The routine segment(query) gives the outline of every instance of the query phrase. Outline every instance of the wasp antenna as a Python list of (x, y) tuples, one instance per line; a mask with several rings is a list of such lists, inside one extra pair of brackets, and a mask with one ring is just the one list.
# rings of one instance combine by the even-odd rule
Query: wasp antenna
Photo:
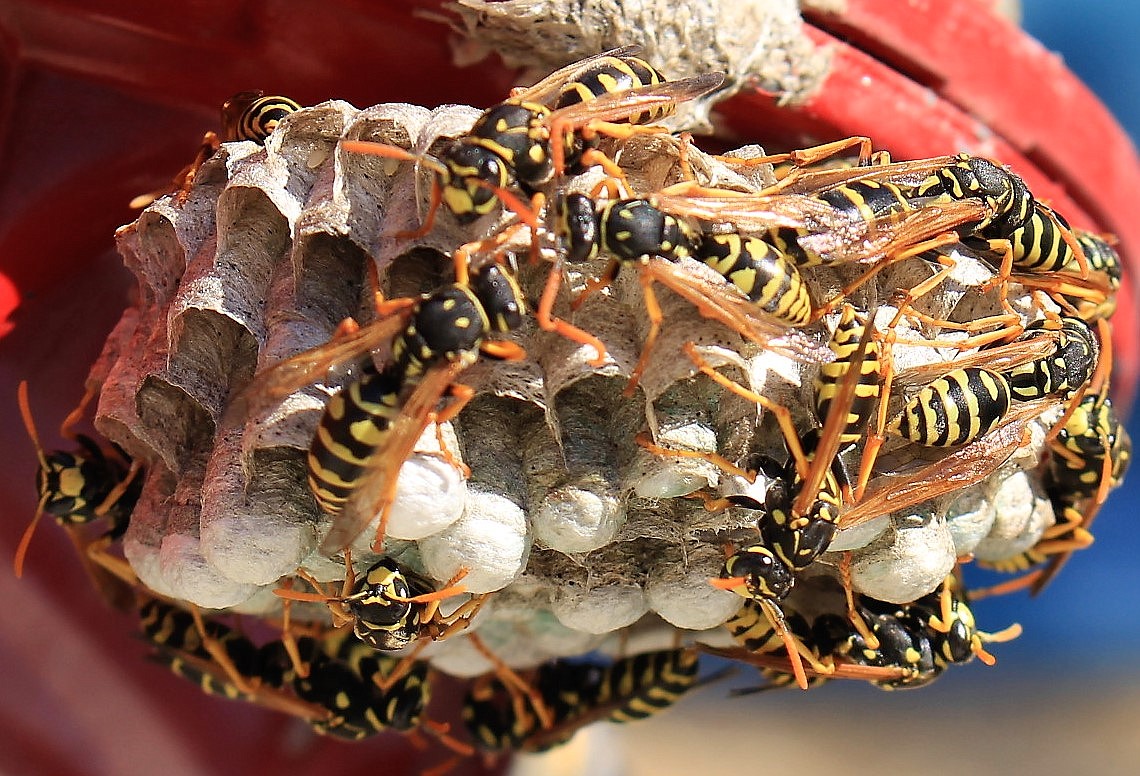
[(17, 389), (17, 400), (23, 422), (27, 433), (34, 446), (41, 468), (46, 470), (48, 465), (44, 451), (30, 408), (28, 396), (28, 385), (26, 380), (21, 380)]
[(38, 524), (44, 513), (44, 508), (49, 494), (45, 493), (41, 498), (37, 506), (36, 513), (22, 535), (14, 556), (14, 561), (13, 565), (14, 573), (17, 578), (22, 578), (24, 563), (30, 542)]

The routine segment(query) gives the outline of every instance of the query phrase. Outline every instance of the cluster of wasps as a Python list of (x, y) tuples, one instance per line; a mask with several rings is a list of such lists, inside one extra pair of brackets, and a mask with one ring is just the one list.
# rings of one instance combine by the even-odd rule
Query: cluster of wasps
[[(715, 73), (670, 82), (630, 46), (569, 65), (485, 111), (471, 128), (432, 155), (385, 144), (343, 140), (339, 151), (413, 162), (433, 177), (421, 238), (443, 217), (466, 227), (503, 212), (493, 232), (453, 248), (451, 281), (416, 298), (377, 299), (375, 320), (362, 326), (345, 320), (329, 342), (265, 368), (231, 404), (231, 413), (265, 407), (320, 380), (333, 368), (356, 364), (352, 379), (330, 399), (307, 456), (309, 489), (332, 523), (319, 548), (326, 555), (344, 554), (345, 581), (333, 591), (302, 570), (278, 589), (286, 614), (278, 636), (257, 644), (237, 627), (143, 590), (111, 549), (128, 522), (141, 467), (81, 436), (78, 453), (43, 453), (22, 391), (21, 407), (40, 456), (40, 507), (76, 537), (86, 559), (131, 588), (155, 658), (205, 691), (285, 711), (324, 733), (357, 740), (384, 730), (430, 733), (458, 753), (549, 749), (591, 721), (641, 718), (669, 705), (697, 683), (700, 650), (758, 665), (769, 686), (811, 686), (835, 678), (860, 679), (886, 689), (924, 685), (953, 663), (994, 660), (984, 645), (1014, 638), (1019, 629), (983, 632), (974, 621), (961, 567), (916, 601), (894, 603), (857, 593), (846, 576), (814, 575), (837, 532), (983, 481), (1028, 443), (1031, 423), (1056, 414), (1038, 475), (1058, 519), (1031, 549), (991, 566), (1020, 576), (990, 592), (1044, 588), (1072, 552), (1091, 543), (1090, 523), (1128, 465), (1129, 440), (1107, 394), (1111, 369), (1108, 321), (1122, 272), (1110, 241), (1076, 229), (1032, 194), (1018, 176), (993, 161), (964, 154), (897, 163), (861, 137), (778, 156), (717, 158), (744, 179), (762, 165), (779, 165), (771, 183), (723, 186), (690, 167), (691, 137), (670, 135), (659, 123), (680, 102), (701, 97), (722, 83)], [(711, 584), (745, 599), (726, 627), (737, 647), (681, 647), (593, 664), (558, 660), (518, 674), (486, 651), (496, 671), (473, 681), (463, 709), (470, 744), (426, 717), (431, 668), (417, 656), (424, 645), (465, 631), (487, 596), (477, 596), (445, 613), (441, 603), (464, 593), (462, 574), (439, 586), (382, 553), (399, 470), (426, 429), (456, 416), (474, 393), (458, 380), (478, 360), (521, 360), (527, 353), (509, 337), (527, 322), (591, 350), (594, 368), (609, 364), (606, 342), (554, 310), (566, 272), (603, 258), (608, 266), (579, 292), (571, 313), (590, 295), (605, 295), (622, 268), (636, 272), (649, 328), (625, 392), (631, 396), (650, 367), (665, 316), (654, 287), (661, 285), (755, 349), (777, 351), (814, 372), (812, 429), (802, 429), (791, 409), (726, 377), (709, 363), (709, 349), (690, 342), (670, 356), (776, 419), (787, 460), (728, 461), (715, 454), (668, 448), (641, 434), (636, 442), (655, 456), (705, 458), (732, 474), (767, 481), (762, 496), (694, 491), (710, 511), (739, 510), (755, 518), (747, 539), (725, 537), (723, 571)], [(959, 323), (925, 311), (943, 283), (953, 282), (963, 255), (981, 258), (993, 271), (980, 292), (993, 295), (996, 314)], [(651, 135), (676, 151), (678, 179), (650, 190), (635, 190), (620, 159), (623, 143)], [(225, 139), (262, 141), (297, 104), (257, 94), (227, 102)], [(898, 370), (892, 357), (901, 324), (944, 333), (922, 344), (958, 349), (954, 358)], [(923, 262), (931, 268), (926, 279), (869, 306), (867, 288), (901, 262)], [(531, 304), (516, 278), (518, 257), (504, 246), (522, 235), (530, 262), (550, 265), (538, 300)], [(848, 269), (854, 277), (828, 298), (814, 298), (808, 278), (819, 267)], [(378, 561), (357, 578), (347, 548), (374, 523)], [(302, 626), (289, 620), (289, 606), (299, 601), (326, 605), (334, 628)], [(930, 450), (923, 465), (882, 471), (880, 455), (911, 446)], [(600, 168), (602, 180), (587, 193), (568, 184), (572, 179)], [(80, 540), (80, 527), (99, 519), (109, 527), (96, 541)], [(807, 589), (836, 606), (800, 605), (793, 592)], [(1009, 296), (1011, 287), (1028, 290), (1029, 305), (1017, 309)], [(193, 179), (192, 169), (174, 182), (183, 191)], [(16, 556), (22, 566), (31, 526)]]

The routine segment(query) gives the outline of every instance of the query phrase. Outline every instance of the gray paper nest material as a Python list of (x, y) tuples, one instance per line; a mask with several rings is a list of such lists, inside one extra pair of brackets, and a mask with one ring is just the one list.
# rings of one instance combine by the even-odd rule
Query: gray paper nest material
[[(463, 132), (480, 112), (459, 105), (433, 112), (410, 105), (380, 105), (360, 111), (341, 101), (297, 111), (282, 123), (263, 149), (249, 143), (225, 144), (181, 204), (173, 196), (159, 199), (119, 234), (120, 251), (139, 282), (138, 305), (125, 313), (92, 377), (104, 386), (95, 421), (101, 432), (147, 464), (146, 485), (125, 539), (126, 554), (146, 584), (163, 594), (209, 607), (236, 607), (269, 615), (275, 602), (265, 594), (302, 564), (326, 581), (338, 579), (338, 565), (313, 554), (328, 525), (307, 488), (304, 457), (325, 400), (352, 372), (341, 368), (275, 406), (261, 406), (250, 396), (237, 416), (230, 403), (254, 373), (329, 338), (340, 320), (351, 315), (366, 324), (374, 318), (365, 270), (371, 260), (389, 296), (415, 295), (445, 282), (452, 265), (443, 252), (490, 233), (511, 214), (461, 227), (444, 211), (430, 235), (416, 241), (396, 236), (419, 225), (430, 179), (414, 165), (338, 150), (339, 138), (361, 138), (423, 150), (441, 135)], [(790, 357), (743, 340), (658, 284), (666, 322), (637, 396), (621, 396), (646, 330), (641, 287), (632, 268), (574, 316), (567, 300), (605, 265), (599, 261), (574, 270), (555, 312), (598, 335), (611, 351), (604, 367), (590, 367), (591, 349), (529, 324), (514, 336), (530, 355), (523, 363), (483, 361), (462, 377), (480, 392), (443, 436), (472, 470), (469, 481), (439, 456), (432, 428), (403, 471), (411, 478), (393, 513), (412, 510), (404, 542), (390, 540), (388, 550), (441, 582), (465, 566), (471, 590), (497, 593), (473, 626), (495, 636), (486, 640), (513, 666), (598, 645), (598, 630), (623, 627), (644, 614), (660, 630), (713, 628), (740, 605), (735, 595), (707, 585), (723, 560), (720, 541), (755, 538), (755, 512), (737, 509), (710, 514), (698, 500), (677, 497), (698, 489), (763, 496), (763, 488), (728, 476), (706, 461), (652, 455), (633, 442), (646, 429), (662, 444), (744, 458), (751, 452), (783, 457), (781, 438), (769, 414), (698, 375), (679, 349), (685, 341), (697, 342), (705, 358), (741, 384), (789, 406), (801, 429), (816, 425), (809, 397), (820, 356)], [(937, 586), (961, 543), (982, 543), (996, 517), (985, 506), (942, 500), (842, 537), (855, 552), (855, 585), (888, 600), (908, 600)], [(1035, 474), (1042, 434), (988, 489), (1023, 468), (1031, 471), (1000, 489), (1006, 502), (1034, 513), (1006, 520), (984, 546), (991, 556), (1033, 543), (1043, 526)], [(634, 135), (619, 157), (637, 191), (652, 191), (678, 179), (675, 142)], [(924, 264), (913, 260), (858, 293), (855, 301), (889, 319), (892, 288), (927, 276)], [(469, 674), (479, 664), (460, 636), (434, 646), (429, 654), (448, 670)], [(549, 266), (526, 267), (527, 229), (515, 241), (527, 298), (537, 299)], [(807, 272), (816, 299), (823, 298), (861, 270), (857, 267)], [(694, 149), (694, 169), (744, 189), (761, 187)], [(944, 315), (964, 301), (976, 312), (985, 301), (975, 287), (991, 276), (984, 271), (955, 285)], [(819, 323), (797, 334), (806, 354), (825, 354), (829, 327)], [(912, 366), (946, 358), (945, 353), (920, 345), (907, 349), (900, 385)], [(883, 461), (911, 465), (912, 447), (888, 447)], [(440, 522), (416, 534), (416, 508)], [(900, 337), (921, 339), (953, 333), (900, 329)], [(597, 175), (567, 181), (569, 189), (588, 191)], [(817, 565), (819, 574), (835, 574), (830, 555)], [(542, 235), (543, 255), (554, 257), (550, 235)], [(359, 551), (358, 572), (376, 557)]]
[(596, 53), (628, 45), (641, 45), (644, 56), (672, 80), (710, 72), (726, 74), (725, 86), (713, 94), (680, 106), (674, 127), (709, 132), (711, 106), (749, 84), (758, 85), (791, 103), (801, 101), (814, 91), (827, 72), (831, 56), (807, 39), (796, 0), (711, 0), (683, 5), (683, 12), (673, 0), (607, 0), (585, 3), (575, 0), (460, 0), (449, 7), (456, 13), (461, 36), (454, 55), (458, 64), (470, 64), (495, 51), (508, 65), (526, 68), (520, 82), (528, 83), (560, 67)]

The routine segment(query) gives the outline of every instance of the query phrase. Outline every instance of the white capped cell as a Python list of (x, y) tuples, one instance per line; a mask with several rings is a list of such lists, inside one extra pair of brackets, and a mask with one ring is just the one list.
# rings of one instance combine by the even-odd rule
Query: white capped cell
[(717, 588), (710, 584), (710, 579), (718, 577), (725, 557), (715, 550), (702, 548), (690, 554), (686, 564), (662, 562), (651, 569), (645, 591), (650, 608), (668, 622), (677, 627), (692, 630), (704, 630), (723, 623), (740, 608), (741, 598), (737, 594)]
[(508, 498), (472, 489), (469, 494), (466, 510), (462, 517), (446, 529), (420, 541), (419, 547), (425, 567), (430, 575), (439, 580), (450, 580), (462, 569), (467, 569), (461, 583), (471, 593), (493, 592), (506, 586), (520, 574), (525, 566), (530, 547), (524, 512)]
[(199, 540), (195, 537), (183, 534), (169, 534), (163, 540), (159, 555), (159, 566), (165, 586), (179, 598), (205, 608), (218, 609), (230, 607), (246, 601), (259, 590), (257, 585), (236, 582), (221, 574), (209, 564), (202, 553)]
[(859, 592), (879, 600), (895, 603), (910, 602), (933, 590), (954, 568), (956, 557), (953, 538), (944, 518), (925, 511), (913, 510), (906, 514), (895, 516), (892, 528), (866, 547), (853, 552), (851, 574), (853, 586)]
[(565, 586), (558, 589), (551, 602), (551, 610), (561, 623), (572, 629), (593, 634), (607, 633), (633, 624), (650, 609), (644, 590), (638, 585), (614, 584), (585, 589), (575, 586)]
[(625, 512), (620, 501), (609, 486), (594, 487), (569, 485), (549, 491), (530, 517), (535, 540), (549, 548), (568, 553), (588, 552), (606, 545), (615, 537), (625, 520)]
[(386, 535), (396, 539), (421, 539), (441, 531), (454, 523), (463, 513), (467, 495), (466, 484), (460, 472), (453, 464), (436, 455), (413, 455), (400, 469), (396, 498), (391, 508)]

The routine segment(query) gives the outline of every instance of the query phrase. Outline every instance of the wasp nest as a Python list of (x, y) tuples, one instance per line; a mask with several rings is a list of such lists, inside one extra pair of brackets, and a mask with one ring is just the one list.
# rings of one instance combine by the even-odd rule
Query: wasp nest
[(747, 84), (756, 84), (792, 103), (804, 100), (818, 88), (829, 69), (830, 53), (812, 43), (804, 31), (799, 3), (794, 0), (707, 0), (686, 5), (682, 14), (671, 0), (648, 0), (634, 4), (616, 0), (605, 0), (586, 4), (561, 0), (459, 0), (448, 7), (456, 16), (455, 27), (461, 34), (461, 42), (455, 47), (457, 64), (467, 65), (495, 51), (510, 67), (528, 68), (523, 75), (538, 78), (557, 67), (601, 51), (631, 44), (641, 48), (646, 58), (677, 79), (713, 71), (725, 73), (725, 82), (717, 92), (680, 105), (674, 126), (705, 131), (710, 127), (709, 112), (714, 103), (727, 98)]
[[(306, 452), (329, 395), (352, 376), (349, 364), (273, 406), (241, 393), (254, 375), (291, 355), (328, 342), (343, 319), (376, 320), (369, 277), (374, 268), (387, 298), (416, 296), (450, 281), (452, 250), (502, 227), (495, 215), (462, 227), (444, 209), (422, 239), (400, 236), (421, 225), (431, 173), (408, 162), (344, 151), (339, 139), (371, 140), (421, 151), (465, 131), (481, 111), (456, 105), (434, 111), (398, 103), (360, 110), (335, 100), (294, 113), (262, 145), (228, 142), (204, 164), (186, 195), (161, 198), (118, 234), (119, 250), (138, 280), (139, 298), (110, 339), (97, 371), (103, 383), (96, 421), (99, 431), (147, 464), (146, 482), (124, 539), (124, 552), (143, 583), (162, 595), (209, 607), (272, 617), (280, 608), (272, 590), (301, 567), (323, 582), (343, 579), (343, 561), (315, 552), (329, 527), (306, 483)], [(605, 268), (598, 260), (568, 268), (554, 313), (599, 336), (609, 355), (597, 368), (593, 347), (538, 328), (531, 317), (513, 336), (528, 354), (524, 361), (481, 360), (459, 378), (477, 393), (452, 424), (429, 429), (402, 470), (383, 551), (442, 584), (465, 569), (464, 585), (470, 593), (494, 593), (471, 627), (506, 663), (521, 667), (598, 648), (630, 625), (646, 630), (644, 648), (672, 642), (679, 630), (706, 638), (742, 606), (739, 595), (708, 584), (725, 562), (723, 543), (756, 540), (754, 510), (708, 511), (692, 493), (765, 495), (766, 479), (730, 475), (706, 458), (661, 456), (634, 441), (645, 432), (661, 447), (719, 454), (746, 467), (759, 456), (785, 459), (784, 442), (772, 413), (699, 372), (683, 350), (689, 342), (711, 367), (789, 411), (797, 429), (817, 428), (811, 392), (837, 316), (797, 329), (784, 328), (761, 346), (702, 314), (694, 304), (656, 284), (665, 322), (635, 394), (623, 395), (650, 326), (638, 272), (630, 269), (572, 313), (568, 301)], [(840, 550), (852, 550), (854, 589), (884, 601), (909, 602), (935, 589), (964, 554), (1006, 557), (1032, 546), (1054, 518), (1035, 474), (1046, 428), (1057, 412), (1029, 422), (1031, 442), (1006, 444), (1014, 454), (978, 485), (842, 530), (815, 568), (834, 577)], [(915, 305), (932, 318), (966, 321), (1002, 312), (994, 294), (981, 292), (994, 270), (962, 246), (946, 247), (956, 266), (938, 289)], [(618, 157), (634, 191), (653, 192), (682, 179), (681, 143), (667, 135), (638, 134), (623, 142)], [(912, 394), (922, 365), (953, 359), (956, 349), (923, 344), (966, 335), (903, 319), (896, 328), (895, 385)], [(913, 258), (894, 265), (851, 295), (883, 328), (894, 316), (893, 291), (914, 286), (933, 272), (925, 262)], [(750, 193), (774, 182), (770, 166), (730, 167), (690, 146), (688, 163), (702, 184)], [(445, 671), (468, 676), (488, 668), (462, 633), (432, 645), (428, 659)], [(538, 299), (552, 264), (526, 261), (532, 230), (523, 229), (502, 248), (517, 259), (521, 284), (529, 300)], [(828, 300), (867, 268), (856, 264), (804, 270), (813, 300)], [(877, 468), (891, 473), (935, 461), (945, 452), (887, 443)], [(375, 561), (368, 529), (351, 545), (358, 572)], [(602, 174), (597, 171), (566, 181), (567, 189), (589, 192)], [(679, 270), (726, 282), (706, 266), (686, 258)], [(1029, 300), (1010, 295), (1011, 304), (1029, 320)], [(541, 233), (542, 257), (552, 260), (551, 238)]]

